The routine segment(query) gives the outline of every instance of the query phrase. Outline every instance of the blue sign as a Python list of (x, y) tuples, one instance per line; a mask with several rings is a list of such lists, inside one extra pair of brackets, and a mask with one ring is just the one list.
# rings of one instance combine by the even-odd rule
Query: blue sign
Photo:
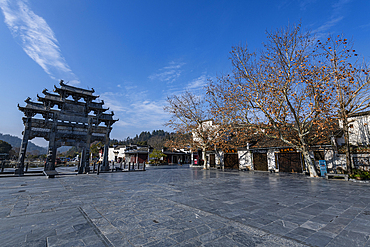
[(321, 173), (321, 177), (325, 177), (326, 173), (327, 175), (327, 170), (326, 161), (324, 160), (319, 160), (320, 171)]

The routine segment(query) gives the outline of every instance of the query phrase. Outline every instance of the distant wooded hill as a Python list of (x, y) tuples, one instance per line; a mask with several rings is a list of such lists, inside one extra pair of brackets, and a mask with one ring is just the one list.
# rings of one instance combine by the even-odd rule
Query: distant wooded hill
[[(144, 131), (132, 138), (128, 137), (124, 140), (111, 139), (110, 144), (113, 145), (119, 144), (123, 145), (137, 144), (142, 145), (149, 145), (157, 149), (161, 149), (165, 146), (165, 142), (171, 138), (175, 133), (170, 133), (163, 130), (155, 130), (151, 132), (147, 131)], [(7, 134), (0, 133), (0, 139), (10, 144), (14, 148), (20, 148), (21, 142), (21, 138)], [(47, 148), (39, 146), (29, 141), (27, 148), (27, 152), (31, 152), (37, 150), (42, 154), (47, 154)], [(59, 152), (64, 152), (68, 151), (71, 147), (63, 147), (58, 149)]]
[(133, 138), (128, 137), (124, 140), (111, 139), (110, 144), (113, 145), (118, 145), (116, 144), (125, 145), (135, 144), (144, 145), (149, 145), (157, 149), (162, 149), (162, 147), (164, 147), (166, 141), (170, 139), (173, 134), (174, 133), (170, 133), (163, 130), (155, 130), (151, 132), (147, 131), (144, 131), (137, 135)]
[[(21, 144), (21, 138), (7, 134), (4, 134), (0, 133), (0, 140), (2, 140), (8, 143), (14, 148), (20, 148)], [(42, 154), (46, 154), (47, 153), (47, 149), (43, 147), (41, 147), (29, 141), (28, 144), (27, 148), (27, 152), (31, 152), (35, 150), (39, 151), (41, 155)]]

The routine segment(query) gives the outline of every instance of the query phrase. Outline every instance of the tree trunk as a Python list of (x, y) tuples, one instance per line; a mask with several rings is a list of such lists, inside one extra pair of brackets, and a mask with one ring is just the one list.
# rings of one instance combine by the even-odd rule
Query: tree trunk
[(318, 175), (317, 175), (313, 160), (312, 159), (309, 154), (308, 150), (303, 150), (302, 154), (303, 154), (305, 164), (307, 167), (309, 171), (310, 175), (310, 177), (318, 177)]
[(345, 147), (346, 162), (347, 172), (350, 174), (352, 174), (352, 168), (351, 155), (350, 150), (349, 135), (349, 131), (347, 118), (344, 118), (343, 121), (343, 127), (345, 143), (346, 149)]
[(209, 169), (207, 162), (206, 149), (204, 146), (202, 149), (202, 159), (204, 163), (203, 166), (204, 169)]
[(224, 168), (221, 155), (220, 154), (216, 148), (216, 147), (214, 148), (215, 152), (215, 156), (217, 156), (219, 163), (216, 162), (216, 168), (217, 166), (218, 164), (223, 171), (224, 169)]

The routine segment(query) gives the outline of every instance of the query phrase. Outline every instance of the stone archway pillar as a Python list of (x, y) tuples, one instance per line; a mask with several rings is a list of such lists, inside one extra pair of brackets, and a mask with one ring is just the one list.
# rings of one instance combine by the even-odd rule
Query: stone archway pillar
[(108, 153), (109, 149), (109, 137), (112, 127), (111, 129), (110, 123), (107, 127), (107, 129), (105, 137), (105, 142), (103, 156), (103, 160), (101, 170), (104, 171), (108, 171), (109, 169)]
[(27, 116), (27, 117), (24, 122), (25, 128), (23, 132), (23, 136), (18, 159), (17, 169), (15, 170), (15, 174), (19, 176), (23, 176), (24, 174), (24, 161), (26, 154), (28, 143), (28, 141), (30, 137), (31, 128), (32, 124), (32, 116)]
[(57, 148), (56, 141), (57, 122), (57, 118), (55, 117), (54, 116), (53, 123), (54, 121), (53, 126), (50, 131), (49, 138), (49, 145), (48, 149), (47, 160), (44, 169), (46, 171), (55, 170), (55, 165)]

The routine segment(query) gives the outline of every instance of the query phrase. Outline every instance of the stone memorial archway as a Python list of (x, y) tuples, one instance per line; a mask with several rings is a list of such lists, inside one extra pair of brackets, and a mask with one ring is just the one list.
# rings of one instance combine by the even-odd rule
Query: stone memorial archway
[[(104, 148), (103, 161), (101, 170), (109, 170), (108, 158), (109, 136), (113, 125), (117, 120), (113, 119), (114, 112), (105, 113), (109, 108), (103, 108), (104, 101), (98, 102), (94, 101), (100, 96), (93, 95), (94, 89), (89, 90), (67, 85), (61, 79), (59, 87), (54, 86), (54, 93), (49, 93), (47, 89), (42, 90), (43, 96), (36, 95), (38, 102), (32, 102), (29, 97), (24, 101), (28, 104), (24, 107), (18, 105), (19, 110), (24, 113), (23, 121), (24, 125), (23, 137), (21, 145), (18, 163), (16, 171), (16, 175), (22, 176), (24, 173), (24, 161), (27, 149), (28, 141), (36, 137), (40, 137), (49, 142), (46, 165), (45, 163), (44, 171), (50, 171), (55, 170), (55, 163), (57, 148), (61, 146), (77, 146), (82, 148), (82, 153), (78, 173), (85, 173), (89, 171), (90, 144), (95, 141), (101, 141), (105, 144)], [(38, 114), (42, 116), (41, 118), (34, 118)], [(71, 95), (72, 99), (68, 99)]]

